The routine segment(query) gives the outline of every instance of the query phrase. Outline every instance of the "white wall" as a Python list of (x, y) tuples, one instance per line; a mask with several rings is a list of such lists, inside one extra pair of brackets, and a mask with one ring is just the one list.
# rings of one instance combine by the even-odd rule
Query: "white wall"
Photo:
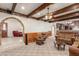
[(42, 21), (32, 20), (28, 20), (28, 32), (42, 32), (51, 31), (51, 28), (52, 24), (51, 23), (47, 23)]
[(20, 19), (20, 22), (21, 20), (24, 25), (25, 29), (25, 33), (34, 32), (41, 32), (50, 31), (51, 29), (52, 24), (50, 23), (45, 22), (36, 20), (34, 19), (21, 17), (17, 16), (4, 13), (0, 12), (0, 22), (7, 17), (15, 17), (19, 19)]

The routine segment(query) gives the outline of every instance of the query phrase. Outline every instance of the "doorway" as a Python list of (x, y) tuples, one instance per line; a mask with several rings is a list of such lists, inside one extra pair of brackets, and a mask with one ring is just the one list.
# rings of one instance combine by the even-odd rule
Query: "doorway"
[(24, 26), (22, 22), (17, 18), (13, 17), (10, 17), (3, 19), (1, 23), (1, 29), (2, 27), (1, 32), (1, 45), (11, 45), (19, 43), (21, 44), (22, 42), (24, 45), (25, 40), (24, 39)]

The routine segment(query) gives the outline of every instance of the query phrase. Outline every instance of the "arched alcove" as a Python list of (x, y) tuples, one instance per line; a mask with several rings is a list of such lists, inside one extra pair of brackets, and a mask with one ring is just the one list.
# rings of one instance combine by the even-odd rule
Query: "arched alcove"
[[(2, 25), (4, 21), (5, 22), (7, 20), (14, 19), (18, 21), (21, 25), (23, 28), (23, 40), (25, 44), (25, 40), (24, 37), (25, 39), (24, 34), (24, 29), (25, 31), (24, 24), (23, 25), (22, 21), (19, 21), (21, 20), (15, 17), (8, 17), (4, 18), (1, 22)], [(1, 33), (1, 35), (2, 35), (2, 34)]]

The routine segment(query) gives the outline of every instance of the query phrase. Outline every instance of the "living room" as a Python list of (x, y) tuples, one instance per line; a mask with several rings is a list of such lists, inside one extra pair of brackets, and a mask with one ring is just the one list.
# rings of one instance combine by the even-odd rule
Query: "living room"
[[(1, 48), (0, 46), (1, 51), (0, 55), (27, 55), (25, 56), (30, 55), (39, 55), (37, 56), (42, 55), (47, 55), (51, 56), (50, 55), (54, 56), (54, 55), (58, 56), (62, 56), (77, 55), (79, 56), (79, 52), (77, 52), (76, 51), (78, 50), (79, 51), (79, 49), (77, 49), (77, 47), (79, 47), (78, 40), (76, 40), (76, 38), (78, 38), (78, 33), (79, 29), (78, 26), (79, 20), (78, 22), (79, 14), (79, 3), (3, 3), (1, 4), (0, 5), (0, 23), (1, 21), (0, 26), (0, 40)], [(71, 46), (75, 46), (76, 48), (77, 50), (74, 52), (73, 53), (74, 49), (74, 48)], [(7, 40), (4, 43), (5, 45), (2, 44), (3, 40)], [(15, 52), (16, 50), (17, 52), (17, 53)], [(11, 39), (12, 41), (9, 40)], [(75, 43), (75, 39), (76, 41)], [(73, 50), (71, 49), (73, 48)], [(9, 43), (11, 44), (8, 44)]]

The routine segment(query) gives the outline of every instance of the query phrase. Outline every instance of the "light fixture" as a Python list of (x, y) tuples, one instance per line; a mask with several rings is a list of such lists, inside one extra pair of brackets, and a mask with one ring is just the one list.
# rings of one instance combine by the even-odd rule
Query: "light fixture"
[(51, 20), (52, 18), (52, 13), (49, 13), (49, 8), (47, 8), (47, 14), (45, 16), (46, 21), (47, 20)]
[(25, 9), (24, 6), (20, 7), (24, 10)]

